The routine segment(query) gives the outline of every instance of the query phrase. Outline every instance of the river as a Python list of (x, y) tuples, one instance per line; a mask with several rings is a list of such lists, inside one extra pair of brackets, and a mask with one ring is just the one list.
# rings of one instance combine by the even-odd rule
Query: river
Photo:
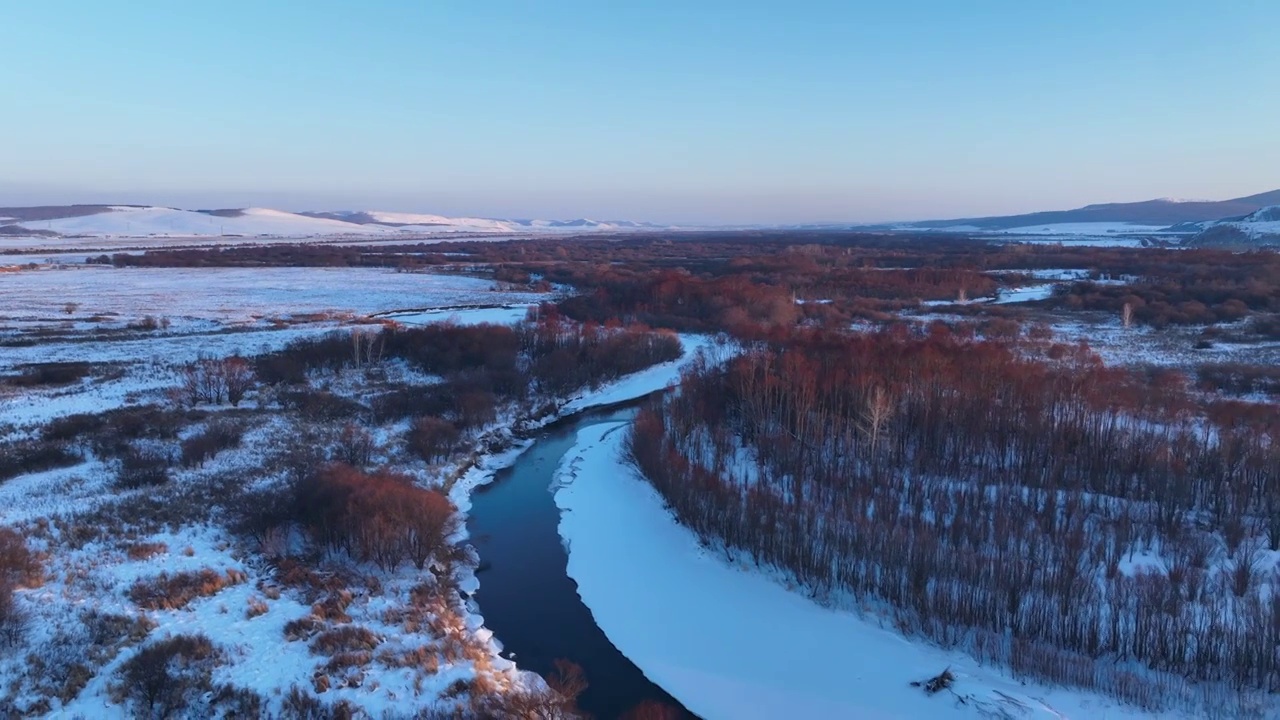
[(581, 709), (602, 720), (616, 718), (645, 700), (654, 700), (681, 710), (686, 717), (693, 717), (676, 700), (652, 682), (610, 642), (578, 595), (577, 585), (566, 573), (568, 557), (558, 532), (559, 514), (551, 488), (557, 467), (565, 453), (574, 445), (578, 431), (591, 425), (630, 420), (636, 414), (633, 406), (583, 412), (543, 429), (512, 467), (498, 472), (492, 482), (475, 490), (467, 524), (480, 556), (478, 603), (486, 623), (518, 666), (545, 676), (554, 671), (554, 660), (564, 658), (583, 667), (589, 685), (578, 701)]

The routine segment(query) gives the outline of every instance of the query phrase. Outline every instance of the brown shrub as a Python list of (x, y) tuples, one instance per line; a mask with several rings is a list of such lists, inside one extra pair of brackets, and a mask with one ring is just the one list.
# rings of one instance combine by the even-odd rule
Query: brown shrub
[(372, 653), (368, 651), (345, 651), (332, 655), (324, 666), (325, 672), (337, 674), (347, 669), (367, 666), (373, 659)]
[(200, 466), (217, 455), (221, 451), (239, 446), (243, 438), (244, 428), (240, 423), (225, 419), (210, 423), (204, 430), (182, 441), (180, 445), (181, 459), (183, 467), (193, 467)]
[(225, 574), (207, 568), (197, 571), (182, 572), (173, 574), (164, 573), (154, 578), (137, 580), (130, 589), (129, 597), (135, 604), (144, 609), (159, 610), (172, 610), (184, 607), (196, 598), (212, 596), (225, 587), (243, 582), (245, 578), (244, 574), (235, 570), (228, 570)]
[(377, 657), (379, 663), (389, 668), (413, 668), (427, 674), (435, 674), (439, 668), (439, 653), (437, 648), (431, 645), (426, 645), (409, 649), (399, 650), (383, 650)]
[(311, 641), (310, 648), (314, 654), (332, 655), (343, 652), (371, 652), (381, 643), (381, 639), (366, 627), (347, 625), (323, 632)]
[(154, 622), (143, 616), (134, 617), (91, 610), (84, 613), (81, 618), (87, 632), (91, 645), (108, 648), (123, 644), (132, 644), (142, 641), (155, 626)]
[(21, 475), (75, 465), (84, 460), (79, 455), (71, 451), (61, 441), (36, 440), (5, 443), (0, 444), (0, 482)]
[(350, 591), (343, 589), (331, 593), (312, 606), (312, 616), (321, 620), (342, 623), (350, 622), (351, 618), (345, 611), (352, 601), (353, 597)]
[(217, 687), (211, 701), (213, 706), (222, 711), (222, 717), (230, 719), (245, 719), (266, 717), (263, 708), (265, 700), (259, 693), (247, 688), (242, 688), (224, 684)]
[(312, 616), (305, 616), (286, 623), (283, 630), (286, 640), (293, 641), (307, 640), (319, 632), (325, 626), (321, 621)]
[(118, 487), (129, 489), (166, 484), (169, 479), (170, 458), (159, 450), (130, 447), (121, 454), (117, 474), (116, 483)]
[(120, 666), (118, 673), (118, 694), (147, 716), (163, 718), (169, 717), (179, 709), (190, 705), (199, 695), (212, 690), (211, 676), (222, 655), (209, 638), (202, 635), (180, 635), (147, 646)]
[(460, 432), (453, 424), (441, 417), (418, 417), (411, 426), (406, 436), (406, 446), (410, 452), (429, 463), (446, 460), (456, 451), (460, 437)]
[(35, 554), (30, 551), (22, 534), (11, 528), (0, 527), (0, 579), (7, 579), (16, 587), (34, 587), (40, 584), (43, 571), (39, 560)]
[(159, 542), (136, 542), (129, 544), (126, 548), (126, 554), (129, 559), (133, 561), (139, 561), (148, 559), (156, 555), (163, 554), (168, 552), (168, 547), (165, 543)]
[(266, 614), (269, 610), (268, 604), (262, 598), (256, 597), (252, 597), (248, 602), (246, 610), (246, 619), (251, 619)]

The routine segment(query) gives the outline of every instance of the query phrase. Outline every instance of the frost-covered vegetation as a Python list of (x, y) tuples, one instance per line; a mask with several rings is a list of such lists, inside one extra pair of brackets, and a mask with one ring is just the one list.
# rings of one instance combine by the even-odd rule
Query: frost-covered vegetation
[(1280, 589), (1274, 569), (1280, 549), (1280, 453), (1275, 442), (1280, 415), (1274, 404), (1255, 414), (1198, 400), (1181, 376), (1108, 368), (1084, 350), (1064, 355), (1046, 343), (1039, 359), (1026, 347), (957, 337), (939, 326), (928, 336), (897, 332), (857, 335), (801, 332), (752, 349), (724, 367), (706, 367), (686, 374), (679, 391), (640, 414), (631, 437), (631, 455), (685, 523), (707, 539), (749, 553), (758, 562), (782, 568), (820, 597), (838, 604), (879, 603), (902, 631), (1002, 664), (1028, 677), (1106, 692), (1153, 711), (1188, 704), (1262, 713), (1267, 695), (1280, 689)]
[[(49, 262), (25, 255), (0, 280), (0, 516), (0, 711), (24, 716), (569, 716), (585, 675), (570, 664), (540, 679), (501, 655), (470, 598), (477, 559), (464, 540), (469, 493), (536, 428), (570, 412), (659, 390), (673, 377), (686, 332), (730, 335), (715, 360), (692, 368), (680, 390), (641, 414), (631, 441), (636, 460), (681, 520), (726, 559), (754, 558), (786, 590), (778, 604), (800, 593), (888, 624), (937, 657), (966, 658), (949, 691), (972, 699), (973, 662), (1029, 682), (1097, 690), (1126, 705), (1124, 712), (1267, 714), (1279, 689), (1276, 575), (1280, 544), (1276, 449), (1280, 298), (1274, 254), (1201, 249), (1032, 245), (981, 238), (812, 232), (762, 232), (356, 245), (343, 241), (116, 252), (84, 249)], [(947, 668), (912, 667), (912, 680), (926, 682)]]
[[(519, 428), (554, 418), (560, 406), (593, 389), (683, 354), (677, 336), (644, 328), (586, 326), (559, 318), (551, 307), (538, 320), (506, 325), (431, 324), (409, 328), (390, 321), (287, 335), (278, 349), (223, 356), (208, 353), (141, 361), (123, 355), (112, 361), (123, 378), (137, 377), (139, 364), (164, 363), (150, 385), (137, 382), (124, 403), (101, 391), (95, 362), (19, 365), (5, 380), (8, 402), (0, 433), (0, 713), (7, 716), (162, 717), (564, 717), (576, 715), (573, 699), (586, 682), (572, 662), (544, 679), (522, 671), (503, 656), (469, 599), (476, 559), (465, 540), (459, 503), (492, 469), (488, 458), (518, 442)], [(45, 395), (78, 397), (70, 412), (20, 404)], [(82, 343), (88, 357), (112, 344), (99, 339)], [(149, 343), (141, 327), (130, 341)]]

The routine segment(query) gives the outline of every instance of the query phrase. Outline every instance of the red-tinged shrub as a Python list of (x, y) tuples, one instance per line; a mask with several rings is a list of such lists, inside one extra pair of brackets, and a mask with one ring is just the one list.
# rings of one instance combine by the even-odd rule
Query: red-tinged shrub
[(433, 463), (446, 460), (456, 451), (460, 438), (460, 432), (451, 422), (438, 417), (420, 417), (414, 421), (406, 437), (407, 446), (410, 452), (429, 463)]

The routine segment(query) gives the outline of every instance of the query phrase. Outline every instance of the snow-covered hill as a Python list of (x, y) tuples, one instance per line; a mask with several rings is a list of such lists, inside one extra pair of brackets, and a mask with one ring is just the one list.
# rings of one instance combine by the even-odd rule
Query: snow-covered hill
[(186, 237), (229, 235), (291, 235), (362, 234), (392, 232), (389, 228), (360, 226), (336, 220), (306, 217), (292, 213), (262, 208), (249, 208), (240, 210), (196, 211), (157, 207), (112, 206), (106, 211), (93, 214), (14, 223), (28, 229), (51, 231), (66, 236), (153, 236)]
[(1211, 246), (1264, 246), (1280, 245), (1280, 205), (1272, 205), (1261, 209), (1242, 217), (1199, 223), (1200, 233), (1190, 240), (1188, 244)]
[(12, 236), (25, 235), (53, 235), (87, 237), (279, 237), (388, 236), (435, 233), (483, 233), (576, 232), (654, 229), (660, 226), (627, 221), (603, 222), (582, 219), (565, 221), (545, 220), (508, 220), (378, 211), (289, 212), (264, 208), (193, 210), (145, 206), (81, 206), (0, 208), (0, 234)]

